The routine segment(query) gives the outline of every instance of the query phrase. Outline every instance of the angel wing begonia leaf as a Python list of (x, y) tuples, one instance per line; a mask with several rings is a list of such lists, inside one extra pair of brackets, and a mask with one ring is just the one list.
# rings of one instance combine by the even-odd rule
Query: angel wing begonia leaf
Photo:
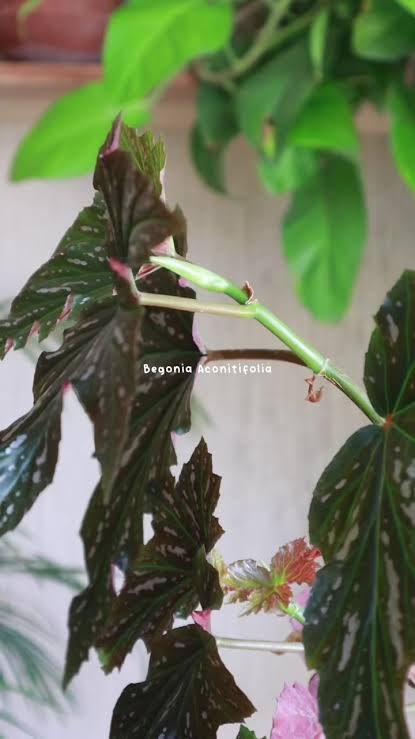
[(128, 421), (135, 393), (135, 357), (141, 313), (124, 311), (112, 297), (87, 309), (75, 327), (65, 332), (62, 347), (55, 352), (43, 353), (38, 361), (34, 383), (34, 407), (0, 435), (0, 535), (15, 527), (43, 489), (52, 481), (57, 459), (60, 436), (60, 419), (62, 408), (62, 397), (66, 383), (72, 383), (82, 403), (94, 422), (97, 452), (103, 468), (103, 476), (106, 483), (112, 479), (128, 428)]
[(137, 168), (137, 150), (119, 119), (115, 124), (99, 155), (94, 175), (94, 186), (102, 195), (107, 207), (109, 218), (107, 251), (109, 257), (128, 264), (135, 272), (148, 260), (152, 249), (162, 243), (169, 237), (180, 233), (183, 227), (183, 221), (177, 214), (169, 210), (160, 197), (160, 185), (154, 186), (154, 156), (148, 154), (148, 148), (144, 151), (142, 164), (150, 168), (149, 177)]
[(237, 686), (232, 676), (221, 661), (214, 637), (199, 627), (192, 625), (173, 630), (155, 641), (151, 657), (146, 682), (128, 686), (121, 695), (115, 707), (111, 726), (110, 739), (156, 739), (162, 737), (186, 737), (190, 739), (215, 739), (219, 727), (224, 724), (240, 722), (251, 715), (256, 709)]
[(246, 613), (257, 613), (261, 611), (279, 610), (288, 606), (293, 596), (292, 584), (306, 584), (311, 585), (315, 580), (320, 552), (316, 548), (308, 546), (304, 539), (298, 539), (281, 547), (273, 558), (270, 567), (251, 559), (238, 561), (230, 565), (221, 576), (222, 585), (231, 602), (245, 602), (249, 605)]
[(410, 739), (403, 712), (403, 689), (407, 671), (415, 660), (415, 637), (412, 614), (415, 603), (415, 391), (415, 271), (404, 274), (387, 296), (376, 317), (377, 326), (372, 335), (365, 363), (365, 385), (375, 409), (387, 417), (384, 426), (365, 426), (351, 436), (324, 472), (316, 487), (310, 513), (310, 533), (312, 541), (321, 549), (326, 565), (318, 574), (306, 612), (304, 640), (309, 665), (318, 669), (320, 674), (320, 717), (328, 739), (336, 739), (340, 736), (377, 736)]
[(0, 356), (3, 357), (9, 345), (13, 345), (15, 349), (23, 348), (33, 329), (38, 330), (40, 340), (45, 339), (54, 329), (58, 321), (67, 314), (76, 317), (79, 313), (79, 309), (87, 304), (111, 295), (113, 281), (111, 272), (108, 266), (105, 244), (106, 240), (106, 209), (102, 198), (97, 196), (92, 205), (82, 210), (61, 241), (52, 257), (34, 273), (12, 303), (9, 317), (0, 322)]
[(181, 617), (188, 617), (200, 602), (203, 609), (220, 607), (223, 596), (217, 570), (206, 561), (206, 556), (223, 532), (213, 513), (219, 497), (220, 478), (212, 472), (212, 461), (203, 438), (188, 463), (184, 465), (176, 486), (171, 475), (167, 477), (154, 501), (153, 512), (153, 523), (154, 535), (128, 573), (125, 585), (114, 606), (100, 644), (105, 668), (110, 671), (115, 665), (119, 667), (138, 639), (143, 639), (150, 646), (156, 635), (171, 627), (175, 613), (180, 612)]
[[(111, 604), (115, 596), (111, 578), (111, 565), (115, 563), (126, 572), (136, 559), (142, 543), (142, 520), (144, 509), (151, 510), (154, 502), (151, 490), (154, 481), (165, 478), (176, 460), (172, 439), (172, 432), (186, 432), (190, 426), (190, 399), (198, 363), (203, 355), (193, 336), (193, 314), (156, 308), (146, 310), (143, 318), (141, 355), (135, 400), (130, 423), (130, 432), (123, 453), (120, 470), (114, 483), (112, 496), (107, 503), (104, 499), (102, 485), (97, 486), (81, 528), (90, 583), (87, 589), (73, 600), (70, 617), (70, 638), (68, 648), (65, 681), (69, 681), (78, 671), (90, 648), (95, 645), (108, 617)], [(164, 271), (159, 271), (142, 281), (146, 290), (194, 298), (194, 291), (180, 286), (176, 278)]]

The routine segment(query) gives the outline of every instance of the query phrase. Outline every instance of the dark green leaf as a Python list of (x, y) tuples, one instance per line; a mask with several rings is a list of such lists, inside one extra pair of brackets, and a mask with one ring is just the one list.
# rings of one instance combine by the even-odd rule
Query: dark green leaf
[[(105, 81), (119, 107), (127, 101), (143, 99), (161, 83), (167, 82), (193, 59), (205, 54), (217, 51), (228, 41), (232, 28), (232, 10), (230, 4), (224, 0), (213, 2), (206, 0), (132, 0), (129, 4), (113, 14), (109, 26), (104, 51)], [(128, 110), (123, 117), (129, 123)]]
[(15, 527), (43, 489), (52, 481), (57, 459), (60, 436), (60, 420), (64, 387), (68, 383), (72, 383), (81, 401), (94, 423), (97, 454), (102, 466), (106, 490), (110, 489), (129, 428), (129, 417), (135, 395), (135, 357), (137, 350), (140, 313), (122, 310), (112, 298), (88, 309), (75, 327), (65, 332), (63, 346), (55, 352), (42, 354), (37, 365), (34, 383), (34, 405), (31, 411), (12, 425), (0, 435), (0, 534)]
[(12, 341), (15, 349), (23, 347), (33, 329), (39, 329), (39, 340), (45, 339), (54, 329), (58, 321), (66, 314), (76, 316), (84, 305), (111, 295), (113, 283), (112, 274), (107, 262), (106, 243), (106, 215), (105, 206), (100, 197), (96, 197), (93, 205), (82, 210), (59, 244), (53, 256), (35, 272), (13, 302), (8, 320), (0, 321), (0, 356), (4, 356), (5, 350)]
[(147, 645), (151, 645), (153, 639), (171, 627), (175, 613), (187, 618), (200, 602), (203, 609), (218, 608), (223, 601), (217, 570), (207, 563), (206, 556), (221, 535), (222, 530), (213, 514), (219, 497), (220, 478), (212, 473), (212, 461), (203, 438), (188, 463), (183, 466), (177, 486), (170, 474), (166, 479), (154, 500), (153, 515), (154, 535), (130, 569), (123, 589), (115, 603), (100, 644), (105, 669), (109, 671), (115, 667), (120, 667), (128, 653), (139, 639), (144, 639)]
[(354, 52), (363, 57), (376, 60), (394, 61), (402, 58), (413, 51), (415, 47), (415, 19), (403, 10), (397, 3), (390, 0), (372, 0), (368, 5), (363, 7), (355, 22), (353, 37)]
[(359, 173), (352, 162), (332, 157), (324, 165), (316, 176), (294, 194), (292, 205), (285, 218), (283, 228), (284, 249), (288, 263), (297, 279), (298, 294), (307, 308), (320, 320), (335, 321), (341, 318), (349, 305), (366, 238), (366, 216), (364, 199)]
[(345, 94), (340, 86), (330, 82), (319, 86), (310, 97), (300, 113), (288, 137), (290, 144), (300, 147), (333, 151), (347, 156), (356, 157), (359, 151), (359, 144), (353, 117), (353, 112)]
[(259, 165), (259, 173), (262, 181), (266, 188), (273, 194), (280, 194), (293, 191), (301, 187), (312, 177), (317, 173), (319, 163), (316, 154), (308, 149), (286, 146), (276, 159), (263, 158)]
[[(125, 571), (137, 559), (142, 541), (142, 517), (145, 507), (152, 509), (151, 486), (155, 479), (167, 477), (171, 465), (176, 461), (171, 432), (185, 433), (190, 425), (190, 398), (198, 364), (202, 354), (192, 336), (193, 314), (154, 308), (146, 309), (142, 326), (141, 360), (136, 388), (136, 397), (131, 419), (131, 427), (118, 476), (115, 481), (112, 496), (108, 503), (104, 502), (102, 486), (98, 486), (91, 500), (82, 529), (90, 586), (72, 602), (70, 621), (71, 634), (67, 658), (66, 683), (76, 674), (107, 620), (110, 605), (114, 595), (111, 578), (111, 566), (114, 562)], [(194, 291), (179, 286), (177, 280), (166, 272), (159, 271), (142, 281), (141, 288), (148, 291), (194, 298)]]
[(160, 244), (172, 235), (181, 231), (183, 224), (174, 213), (170, 212), (155, 190), (151, 180), (136, 167), (137, 155), (120, 147), (120, 140), (123, 128), (120, 121), (117, 120), (110, 135), (101, 150), (94, 175), (94, 187), (101, 192), (107, 207), (109, 218), (108, 243), (108, 256), (128, 264), (136, 272), (148, 259), (152, 248)]
[(256, 711), (246, 696), (239, 690), (233, 678), (220, 659), (214, 638), (198, 626), (184, 626), (163, 636), (154, 644), (146, 682), (128, 686), (121, 695), (115, 707), (111, 726), (110, 739), (159, 739), (163, 737), (185, 737), (189, 739), (216, 739), (217, 730), (221, 725), (239, 722)]
[(313, 65), (319, 79), (323, 76), (324, 64), (324, 60), (326, 48), (330, 14), (329, 8), (323, 7), (315, 17), (312, 22), (310, 29), (310, 54)]
[(256, 734), (245, 726), (241, 726), (238, 734), (237, 739), (257, 739)]
[[(66, 95), (53, 104), (37, 124), (22, 141), (13, 162), (11, 177), (15, 181), (31, 178), (57, 178), (78, 176), (93, 171), (98, 150), (106, 136), (113, 120), (120, 113), (120, 105), (109, 100), (107, 87), (101, 82), (95, 82), (80, 88)], [(144, 103), (130, 100), (128, 107), (130, 124), (139, 128), (149, 122), (149, 115)]]
[(191, 135), (191, 151), (193, 162), (198, 173), (204, 182), (210, 187), (220, 193), (226, 193), (224, 165), (224, 156), (225, 146), (219, 145), (209, 145), (204, 138), (202, 132), (197, 124), (193, 129)]
[(229, 94), (220, 88), (215, 87), (205, 83), (203, 83), (199, 86), (197, 98), (198, 125), (205, 141), (209, 147), (222, 146), (230, 141), (238, 132), (234, 98)]
[(398, 169), (403, 179), (411, 190), (415, 191), (415, 98), (412, 92), (403, 88), (398, 85), (394, 85), (391, 89), (388, 100), (391, 117), (391, 132), (390, 132), (393, 155)]
[(319, 698), (321, 719), (327, 739), (336, 739), (340, 736), (409, 738), (403, 710), (403, 690), (407, 671), (415, 661), (415, 636), (413, 626), (413, 611), (415, 600), (415, 414), (415, 272), (406, 272), (387, 296), (376, 317), (377, 327), (372, 335), (365, 365), (365, 385), (376, 411), (387, 416), (386, 425), (363, 427), (349, 439), (325, 471), (316, 488), (310, 513), (310, 529), (313, 542), (320, 547), (327, 565), (320, 571), (307, 611), (304, 638), (309, 665), (318, 669), (320, 676)]
[(241, 84), (237, 96), (237, 107), (239, 114), (240, 127), (251, 143), (255, 146), (262, 148), (263, 130), (264, 125), (270, 121), (275, 123), (279, 140), (285, 136), (311, 92), (315, 84), (315, 78), (306, 42), (302, 40), (281, 52), (273, 59), (265, 63), (250, 75), (248, 79)]

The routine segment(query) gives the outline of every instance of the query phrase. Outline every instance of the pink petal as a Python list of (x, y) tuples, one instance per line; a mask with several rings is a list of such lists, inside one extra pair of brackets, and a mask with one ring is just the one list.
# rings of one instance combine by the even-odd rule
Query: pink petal
[(324, 734), (318, 718), (318, 706), (315, 694), (315, 683), (312, 687), (312, 691), (306, 687), (295, 682), (292, 686), (285, 685), (283, 690), (277, 702), (277, 707), (273, 722), (271, 739), (324, 739)]
[(192, 611), (192, 617), (195, 624), (198, 625), (206, 631), (211, 633), (211, 615), (212, 611), (208, 609), (204, 611)]

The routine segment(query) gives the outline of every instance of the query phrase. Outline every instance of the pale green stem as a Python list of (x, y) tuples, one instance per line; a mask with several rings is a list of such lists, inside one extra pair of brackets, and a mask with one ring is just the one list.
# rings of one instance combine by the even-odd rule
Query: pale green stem
[(162, 308), (179, 310), (188, 312), (233, 317), (248, 319), (254, 319), (256, 315), (255, 306), (237, 306), (200, 301), (189, 298), (183, 298), (167, 295), (163, 295), (151, 293), (138, 292), (137, 301), (140, 306)]
[[(329, 358), (307, 343), (265, 306), (255, 300), (253, 296), (248, 300), (248, 290), (240, 288), (229, 280), (211, 271), (180, 258), (168, 257), (151, 257), (150, 262), (155, 265), (164, 267), (192, 282), (201, 288), (214, 292), (219, 292), (227, 295), (240, 304), (250, 309), (249, 315), (243, 317), (254, 318), (275, 336), (279, 339), (317, 375), (323, 377), (343, 391), (362, 411), (374, 424), (383, 426), (386, 420), (377, 413), (371, 404), (367, 394), (352, 382), (349, 377), (333, 364)], [(198, 312), (197, 305), (199, 301), (195, 301), (194, 312)], [(161, 299), (157, 294), (156, 300)]]
[(304, 647), (302, 643), (296, 642), (280, 642), (257, 640), (238, 639), (219, 637), (215, 637), (218, 648), (226, 648), (244, 650), (277, 653), (304, 653)]

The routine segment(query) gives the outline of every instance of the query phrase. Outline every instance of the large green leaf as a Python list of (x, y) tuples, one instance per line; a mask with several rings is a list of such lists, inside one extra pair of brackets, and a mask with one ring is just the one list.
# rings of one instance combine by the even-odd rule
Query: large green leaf
[(368, 426), (357, 431), (346, 443), (325, 471), (316, 487), (310, 513), (310, 530), (313, 543), (320, 547), (327, 565), (320, 571), (307, 611), (304, 638), (308, 663), (320, 671), (319, 701), (321, 718), (327, 739), (343, 737), (396, 737), (410, 739), (403, 712), (403, 690), (407, 671), (415, 661), (415, 635), (412, 616), (415, 598), (415, 272), (406, 272), (387, 296), (376, 317), (377, 327), (372, 335), (365, 365), (365, 385), (375, 409), (387, 417), (384, 426)]
[(261, 159), (259, 166), (259, 171), (260, 177), (267, 190), (274, 194), (279, 194), (293, 191), (304, 185), (309, 179), (315, 175), (318, 169), (318, 158), (314, 151), (303, 148), (291, 146), (285, 146), (275, 159), (265, 157)]
[(111, 726), (110, 739), (159, 739), (163, 737), (184, 737), (191, 739), (216, 739), (218, 729), (221, 725), (239, 722), (256, 711), (248, 699), (238, 688), (232, 676), (221, 661), (214, 638), (198, 626), (184, 626), (165, 635), (156, 642), (152, 652), (146, 682), (129, 686), (124, 690), (115, 707)]
[(342, 88), (336, 84), (332, 82), (320, 85), (312, 94), (300, 113), (289, 135), (289, 143), (295, 146), (332, 151), (341, 154), (354, 157), (358, 155), (359, 149), (359, 144), (353, 117), (353, 111)]
[(415, 0), (396, 0), (402, 7), (413, 14), (415, 14)]
[(105, 491), (111, 486), (129, 428), (129, 418), (135, 394), (135, 377), (140, 313), (127, 311), (117, 307), (114, 298), (88, 308), (74, 328), (65, 332), (62, 347), (55, 352), (42, 354), (37, 365), (34, 383), (34, 405), (31, 411), (16, 422), (0, 435), (0, 535), (15, 527), (43, 489), (52, 481), (57, 459), (60, 436), (60, 417), (62, 409), (62, 395), (68, 382), (73, 385), (81, 402), (94, 422), (97, 457), (101, 461)]
[[(82, 526), (82, 534), (90, 583), (89, 587), (73, 601), (70, 618), (71, 635), (68, 650), (65, 681), (69, 681), (77, 672), (97, 639), (106, 621), (114, 594), (111, 577), (111, 565), (115, 563), (125, 571), (136, 560), (142, 541), (142, 518), (145, 508), (152, 508), (151, 488), (155, 480), (166, 477), (171, 466), (176, 460), (171, 433), (187, 431), (190, 425), (190, 399), (196, 371), (202, 354), (193, 337), (193, 315), (155, 308), (146, 309), (142, 325), (141, 357), (129, 435), (111, 498), (107, 503), (104, 499), (102, 485), (98, 486), (92, 498)], [(188, 288), (181, 287), (176, 279), (164, 271), (159, 271), (142, 281), (141, 288), (148, 291), (194, 298), (194, 292)]]
[(334, 321), (341, 319), (349, 305), (366, 238), (366, 213), (359, 173), (353, 163), (339, 158), (331, 157), (316, 175), (294, 194), (292, 204), (284, 220), (283, 229), (284, 250), (289, 265), (297, 280), (297, 292), (305, 305), (319, 320)]
[(230, 3), (225, 0), (149, 0), (133, 0), (128, 4), (113, 14), (109, 26), (104, 49), (105, 81), (113, 99), (121, 107), (126, 100), (142, 99), (161, 83), (166, 83), (193, 59), (205, 54), (215, 52), (227, 43), (232, 29), (232, 11)]
[(372, 0), (362, 9), (355, 22), (353, 36), (353, 46), (356, 53), (365, 58), (383, 61), (392, 61), (400, 59), (413, 51), (415, 47), (415, 19), (403, 10), (395, 1), (387, 0)]
[(126, 582), (113, 608), (100, 644), (105, 669), (110, 670), (115, 666), (120, 667), (125, 657), (139, 639), (144, 639), (147, 645), (151, 645), (153, 638), (172, 626), (175, 613), (187, 618), (200, 602), (203, 610), (220, 607), (223, 597), (217, 570), (206, 561), (206, 556), (223, 532), (213, 514), (219, 497), (220, 478), (212, 472), (212, 461), (203, 438), (188, 463), (183, 466), (178, 483), (169, 475), (164, 482), (159, 484), (160, 491), (154, 501), (152, 525), (155, 533), (127, 574)]
[[(107, 89), (102, 82), (95, 82), (80, 88), (64, 96), (51, 106), (46, 113), (22, 141), (13, 162), (11, 177), (15, 181), (31, 178), (60, 178), (78, 176), (93, 171), (98, 150), (106, 136), (114, 118), (119, 114), (121, 108), (120, 104), (111, 102)], [(150, 120), (145, 101), (130, 100), (128, 105), (124, 100), (123, 111), (128, 111), (129, 123), (137, 127), (145, 125)]]
[(12, 303), (10, 314), (6, 320), (0, 321), (0, 356), (4, 356), (6, 349), (11, 343), (15, 349), (23, 347), (33, 329), (39, 330), (39, 340), (46, 338), (54, 329), (59, 319), (65, 314), (74, 316), (86, 304), (111, 295), (113, 282), (112, 275), (107, 262), (106, 239), (107, 220), (105, 206), (101, 198), (96, 197), (93, 205), (83, 209), (63, 238), (52, 257), (35, 272)]
[(393, 154), (398, 169), (403, 179), (410, 188), (415, 192), (415, 98), (412, 92), (403, 88), (398, 85), (394, 85), (391, 89), (388, 100), (391, 117), (391, 129), (390, 134)]
[(276, 125), (277, 139), (284, 137), (313, 89), (315, 85), (315, 78), (307, 44), (305, 40), (301, 40), (280, 53), (273, 59), (265, 63), (256, 70), (240, 85), (237, 95), (237, 107), (241, 129), (254, 146), (262, 147), (263, 139), (263, 125), (270, 122)]

